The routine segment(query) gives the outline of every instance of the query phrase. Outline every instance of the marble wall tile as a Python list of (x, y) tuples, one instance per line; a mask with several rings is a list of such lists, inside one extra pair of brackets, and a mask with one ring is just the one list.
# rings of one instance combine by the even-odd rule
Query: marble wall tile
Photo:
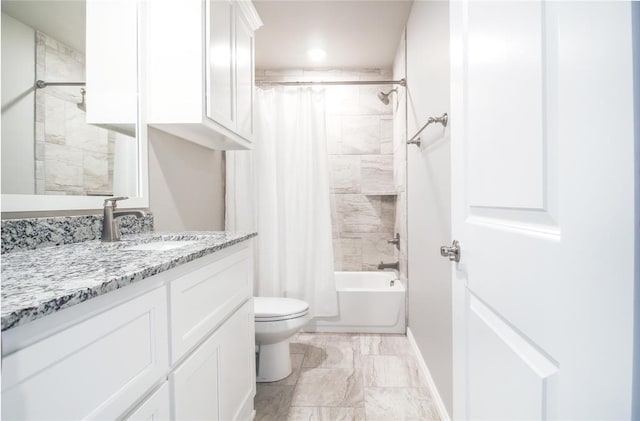
[[(84, 195), (90, 192), (111, 193), (112, 187), (114, 154), (109, 152), (109, 140), (110, 131), (86, 124), (85, 113), (76, 106), (81, 100), (80, 87), (47, 87), (36, 92), (35, 114), (36, 118), (36, 160), (42, 162), (43, 177), (36, 176), (36, 192), (50, 194), (71, 194)], [(75, 50), (41, 32), (36, 33), (36, 72), (39, 79), (50, 81), (85, 81), (83, 53)], [(63, 146), (67, 149), (55, 149), (54, 145)]]
[(346, 77), (348, 77), (343, 69), (339, 68), (330, 68), (326, 69), (322, 68), (305, 68), (307, 69), (302, 69), (304, 78), (305, 80), (320, 81), (334, 81), (345, 80)]
[[(54, 48), (47, 48), (45, 51), (45, 67), (47, 78), (52, 81), (79, 81), (83, 80), (84, 74), (84, 63), (77, 60), (69, 54)], [(48, 37), (46, 38), (49, 40), (52, 38)]]
[(379, 196), (366, 196), (359, 194), (343, 194), (337, 204), (337, 210), (338, 218), (341, 218), (341, 233), (355, 233), (378, 232), (382, 224), (381, 203)]
[(397, 261), (394, 245), (388, 243), (387, 241), (393, 237), (390, 233), (384, 234), (386, 233), (379, 234), (362, 234), (363, 238), (362, 243), (362, 270), (369, 271), (373, 271), (378, 270), (378, 264), (381, 262), (388, 263), (392, 263)]
[(380, 196), (381, 204), (381, 212), (382, 224), (380, 228), (380, 232), (391, 234), (390, 238), (394, 236), (397, 231), (395, 230), (396, 210), (396, 206), (397, 196), (393, 195), (388, 196)]
[(380, 154), (380, 130), (379, 119), (375, 116), (343, 116), (342, 120), (341, 151), (342, 154), (354, 154), (358, 155), (367, 154)]
[[(80, 154), (78, 161), (58, 160), (48, 160), (45, 164), (45, 190), (52, 191), (66, 191), (73, 194), (79, 194), (83, 192), (84, 185), (82, 161), (82, 154)], [(77, 155), (73, 148), (67, 148), (63, 147), (63, 151), (68, 151), (70, 155), (75, 156)], [(48, 143), (47, 146), (55, 146)]]
[(329, 160), (331, 191), (333, 193), (359, 193), (361, 189), (361, 179), (360, 156), (356, 155), (330, 155)]
[(399, 271), (401, 280), (406, 281), (408, 270), (408, 262), (407, 258), (408, 242), (407, 210), (406, 208), (407, 202), (406, 193), (403, 191), (398, 193), (396, 200), (396, 208), (395, 227), (394, 231), (400, 234), (400, 249), (397, 253), (400, 269)]
[(304, 69), (267, 69), (263, 71), (265, 77), (274, 78), (278, 78), (282, 76), (293, 76), (300, 77), (304, 76)]
[(35, 173), (36, 179), (41, 180), (44, 184), (44, 176), (45, 178), (44, 171), (44, 162), (42, 161), (36, 161), (35, 164)]
[(71, 165), (75, 165), (82, 166), (83, 154), (82, 149), (61, 144), (49, 143), (45, 143), (45, 155), (48, 160), (58, 161), (68, 163)]
[[(64, 133), (66, 145), (81, 148), (87, 143), (88, 131), (88, 126), (85, 117), (85, 113), (79, 109), (71, 102), (64, 102), (64, 120), (65, 129)], [(98, 151), (96, 144), (96, 151)]]
[(366, 421), (364, 408), (344, 408), (336, 407), (332, 408), (326, 407), (291, 407), (286, 421)]
[(357, 86), (333, 86), (327, 89), (326, 88), (325, 102), (326, 110), (328, 116), (358, 115), (362, 114), (359, 109), (358, 98), (359, 100), (359, 92)]
[(361, 182), (362, 192), (366, 194), (388, 194), (396, 191), (393, 179), (393, 155), (364, 155), (361, 159)]
[(362, 240), (358, 238), (337, 238), (333, 240), (335, 268), (336, 271), (359, 271), (362, 267), (362, 259), (363, 255), (362, 248)]
[(83, 168), (83, 191), (94, 193), (99, 192), (103, 194), (113, 194), (112, 180), (109, 177), (109, 163), (107, 154), (87, 152), (84, 153)]
[(50, 143), (64, 144), (65, 140), (65, 115), (64, 111), (65, 107), (65, 102), (58, 98), (48, 95), (45, 100), (45, 109), (44, 126), (45, 140)]
[(336, 407), (362, 407), (364, 398), (361, 371), (357, 369), (339, 368), (335, 369), (323, 368), (302, 368), (291, 402), (291, 406), (313, 406)]
[[(38, 161), (44, 161), (45, 159), (45, 144), (44, 140), (40, 141), (41, 140), (36, 139), (35, 144), (35, 159)], [(36, 125), (41, 124), (43, 128), (43, 126), (41, 123), (36, 123)], [(38, 127), (36, 127), (36, 132), (38, 132)]]
[(294, 390), (294, 386), (275, 385), (258, 383), (256, 388), (257, 392), (254, 402), (254, 407), (256, 411), (255, 421), (277, 421), (286, 419), (289, 409)]
[(385, 116), (380, 118), (380, 140), (381, 144), (380, 149), (381, 154), (394, 154), (393, 133), (393, 128), (394, 120), (390, 117)]
[(426, 420), (435, 421), (440, 419), (427, 389), (423, 388), (365, 388), (365, 408), (367, 421), (414, 420)]

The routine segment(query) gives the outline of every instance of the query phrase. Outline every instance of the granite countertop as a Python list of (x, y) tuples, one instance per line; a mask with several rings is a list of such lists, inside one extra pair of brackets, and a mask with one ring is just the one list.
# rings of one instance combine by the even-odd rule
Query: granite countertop
[[(142, 234), (123, 235), (121, 242), (103, 243), (98, 240), (18, 252), (3, 254), (1, 264), (1, 330), (4, 331), (141, 280), (222, 249), (254, 237), (256, 233), (212, 232), (192, 232), (170, 233), (147, 232)], [(191, 244), (165, 251), (123, 250), (135, 245), (160, 240), (194, 240)]]

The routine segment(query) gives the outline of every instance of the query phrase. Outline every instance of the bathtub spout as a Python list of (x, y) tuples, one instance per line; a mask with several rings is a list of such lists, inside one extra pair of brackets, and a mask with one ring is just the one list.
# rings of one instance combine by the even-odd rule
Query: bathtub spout
[(378, 270), (391, 269), (399, 270), (399, 262), (391, 263), (385, 263), (381, 261), (379, 265), (378, 266)]

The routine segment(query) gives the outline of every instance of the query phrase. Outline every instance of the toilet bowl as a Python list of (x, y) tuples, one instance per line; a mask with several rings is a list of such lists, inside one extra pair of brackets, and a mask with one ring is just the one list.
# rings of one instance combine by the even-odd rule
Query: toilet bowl
[(258, 351), (257, 366), (257, 382), (271, 382), (280, 380), (288, 376), (292, 371), (289, 347), (289, 339), (309, 322), (309, 305), (304, 301), (290, 298), (274, 297), (254, 297), (255, 326), (255, 340)]

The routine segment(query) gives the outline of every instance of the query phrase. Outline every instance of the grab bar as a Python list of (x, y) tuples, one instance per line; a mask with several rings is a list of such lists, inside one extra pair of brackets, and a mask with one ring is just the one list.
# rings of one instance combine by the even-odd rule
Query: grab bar
[(448, 114), (444, 113), (441, 117), (429, 117), (427, 123), (422, 126), (418, 131), (411, 139), (407, 141), (407, 144), (414, 144), (420, 147), (421, 143), (419, 136), (425, 128), (434, 123), (441, 123), (446, 129), (448, 122)]

